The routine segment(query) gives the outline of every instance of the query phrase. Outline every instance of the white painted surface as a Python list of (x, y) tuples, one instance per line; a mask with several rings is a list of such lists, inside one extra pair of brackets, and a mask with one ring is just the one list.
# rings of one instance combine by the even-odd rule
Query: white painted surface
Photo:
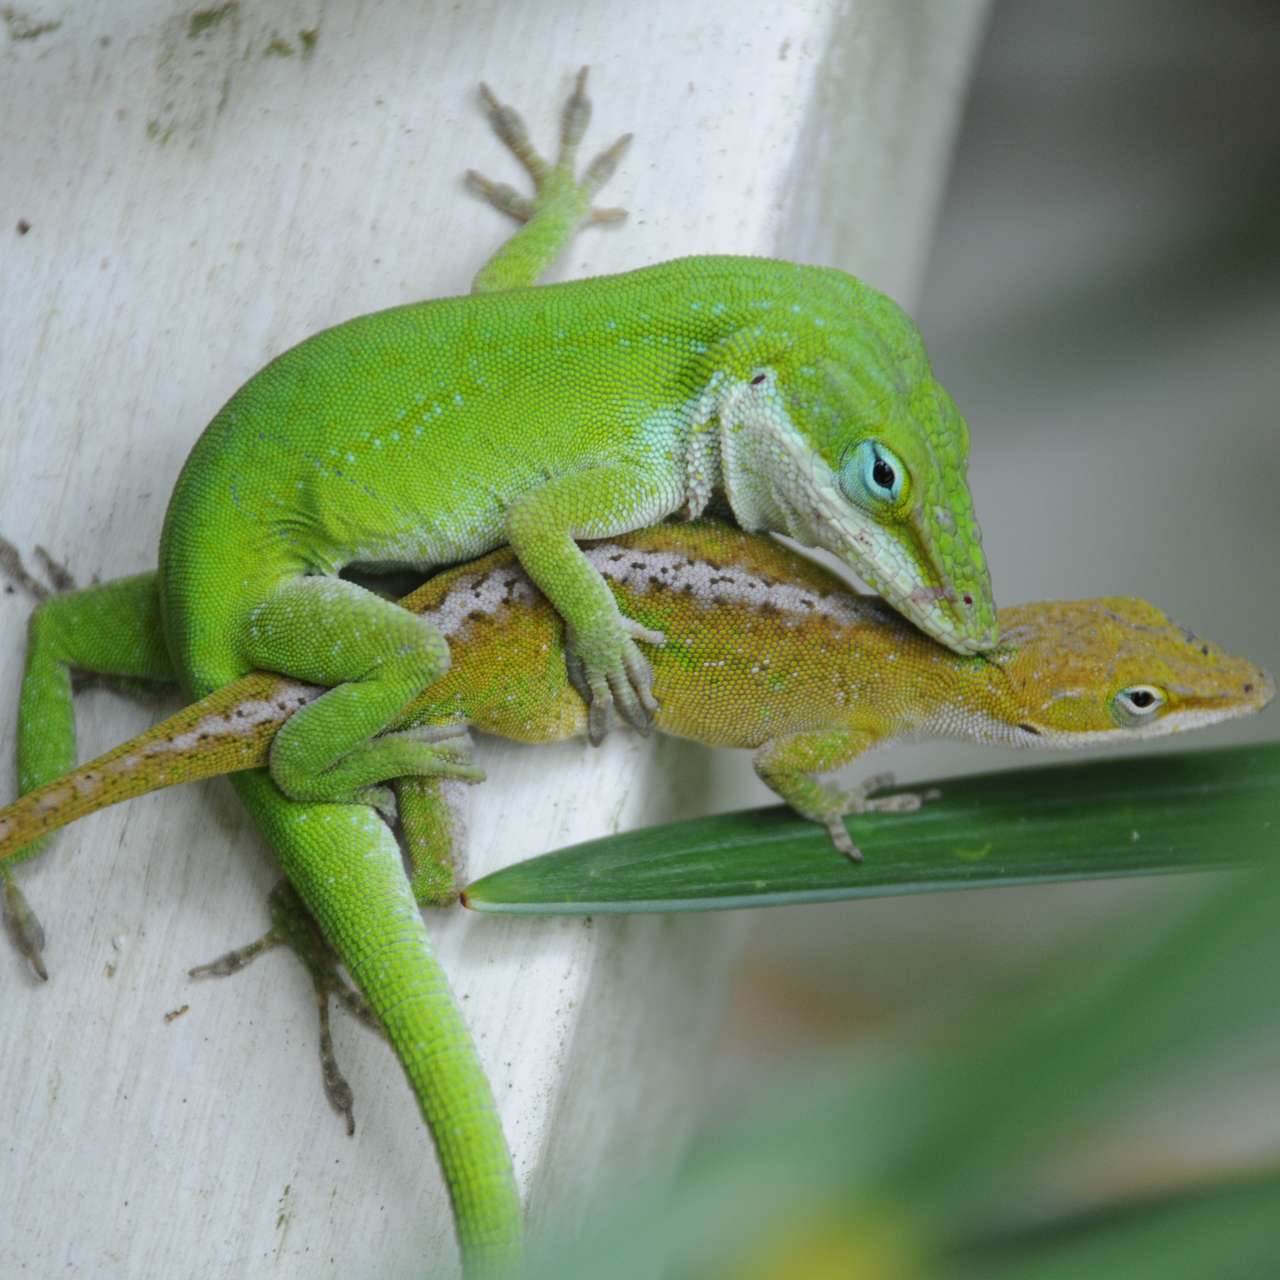
[[(526, 110), (539, 144), (549, 146), (572, 68), (590, 62), (596, 108), (591, 144), (634, 128), (638, 141), (606, 197), (632, 210), (626, 227), (585, 232), (557, 274), (600, 273), (690, 252), (772, 252), (847, 266), (910, 303), (916, 289), (982, 3), (736, 3), (374, 4), (240, 4), (215, 23), (162, 3), (37, 3), (0, 28), (0, 529), (26, 549), (45, 544), (87, 580), (150, 568), (169, 486), (205, 420), (246, 377), (288, 344), (352, 314), (461, 290), (506, 228), (460, 188), (466, 166), (517, 180), (475, 105), (479, 77)], [(384, 1047), (339, 1019), (337, 1048), (357, 1094), (357, 1136), (349, 1140), (321, 1097), (310, 994), (298, 966), (278, 952), (231, 981), (191, 983), (184, 969), (258, 933), (274, 869), (224, 784), (141, 800), (82, 823), (22, 879), (49, 931), (50, 984), (41, 988), (13, 955), (0, 953), (0, 1092), (8, 1122), (0, 1146), (0, 1275), (453, 1274), (455, 1260), (438, 1174), (412, 1100)], [(430, 922), (493, 1077), (534, 1224), (574, 1210), (601, 1166), (651, 1167), (672, 1159), (696, 1114), (698, 1085), (740, 930), (732, 918), (514, 922), (450, 915)], [(472, 866), (477, 873), (572, 840), (757, 798), (745, 760), (617, 733), (604, 749), (480, 746), (491, 781), (473, 796)], [(81, 699), (82, 752), (97, 752), (156, 716), (104, 693)], [(26, 603), (0, 594), (0, 704), (13, 722)], [(9, 731), (0, 768), (12, 777)], [(300, 31), (318, 33), (304, 58)]]

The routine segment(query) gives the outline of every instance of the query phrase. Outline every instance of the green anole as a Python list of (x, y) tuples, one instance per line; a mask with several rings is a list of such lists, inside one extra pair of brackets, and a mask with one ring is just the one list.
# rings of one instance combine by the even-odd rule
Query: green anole
[[(622, 139), (576, 178), (573, 164), (589, 116), (582, 75), (564, 113), (558, 162), (536, 155), (516, 114), (487, 95), (494, 127), (529, 171), (536, 193), (527, 199), (475, 178), (482, 195), (525, 223), (477, 275), (473, 295), (397, 308), (331, 328), (281, 355), (232, 396), (201, 435), (175, 484), (162, 533), (158, 570), (51, 600), (32, 619), (17, 741), (20, 789), (27, 792), (70, 769), (77, 756), (69, 670), (178, 682), (196, 699), (259, 667), (327, 687), (273, 738), (266, 769), (237, 776), (236, 787), (295, 886), (379, 1014), (424, 1103), (432, 1083), (416, 1046), (437, 1033), (429, 952), (393, 847), (368, 803), (389, 778), (469, 774), (449, 745), (388, 729), (407, 700), (449, 669), (449, 646), (441, 631), (338, 575), (347, 566), (434, 568), (508, 542), (566, 623), (575, 681), (589, 695), (588, 734), (601, 739), (613, 705), (642, 729), (657, 709), (642, 643), (661, 637), (624, 613), (576, 544), (725, 502), (745, 528), (780, 531), (835, 552), (918, 625), (960, 653), (985, 649), (997, 640), (989, 579), (965, 478), (968, 432), (952, 400), (934, 379), (916, 327), (891, 301), (842, 272), (763, 259), (694, 257), (622, 275), (530, 288), (582, 222), (614, 216), (590, 206), (626, 146)], [(486, 1149), (459, 1212), (465, 1256), (475, 1262), (512, 1255), (520, 1229), (514, 1182), (483, 1079), (454, 1090), (445, 1126), (460, 1151)]]
[[(661, 526), (590, 545), (584, 552), (624, 611), (667, 638), (652, 649), (659, 730), (713, 745), (753, 748), (759, 776), (800, 813), (827, 826), (837, 847), (857, 857), (844, 817), (868, 808), (914, 806), (919, 797), (867, 798), (868, 787), (843, 790), (820, 776), (895, 738), (933, 733), (1032, 748), (1133, 741), (1243, 715), (1264, 706), (1275, 690), (1268, 674), (1186, 632), (1145, 602), (1122, 598), (1002, 609), (1003, 646), (988, 656), (957, 656), (932, 642), (876, 598), (858, 596), (828, 571), (772, 540), (708, 522)], [(392, 727), (450, 748), (453, 777), (465, 775), (458, 739), (470, 727), (523, 742), (544, 743), (587, 732), (589, 711), (570, 678), (564, 625), (508, 549), (434, 578), (400, 603), (405, 610), (427, 618), (448, 638), (455, 659), (449, 672), (405, 706)], [(258, 671), (222, 687), (147, 732), (0, 810), (0, 859), (11, 857), (76, 817), (161, 786), (263, 766), (281, 726), (324, 693), (321, 688)], [(456, 781), (446, 777), (394, 782), (413, 869), (413, 894), (421, 902), (449, 902), (454, 896)], [(421, 1070), (415, 1083), (434, 1133), (460, 1064), (480, 1072), (439, 972), (434, 1025), (455, 1030), (451, 1056)], [(444, 1143), (441, 1164), (463, 1206), (474, 1167), (474, 1150)], [(350, 1114), (344, 1083), (327, 1051), (324, 1066), (331, 1099)], [(380, 820), (359, 809), (362, 836), (390, 841)], [(287, 912), (272, 909), (280, 929), (297, 931)]]

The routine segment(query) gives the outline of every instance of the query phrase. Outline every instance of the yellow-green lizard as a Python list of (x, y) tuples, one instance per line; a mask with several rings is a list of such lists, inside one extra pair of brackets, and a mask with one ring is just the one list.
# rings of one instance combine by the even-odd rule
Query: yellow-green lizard
[[(1114, 598), (1006, 607), (1000, 611), (1001, 647), (986, 655), (956, 656), (930, 640), (875, 597), (857, 594), (831, 572), (771, 539), (705, 520), (658, 526), (587, 545), (584, 552), (621, 608), (667, 638), (650, 652), (660, 704), (654, 722), (661, 732), (715, 746), (753, 749), (758, 776), (800, 815), (826, 826), (836, 847), (858, 860), (844, 817), (878, 807), (861, 786), (847, 791), (820, 779), (872, 749), (902, 739), (949, 737), (1022, 748), (1063, 748), (1133, 742), (1216, 723), (1260, 710), (1275, 694), (1272, 676), (1246, 659), (1233, 657), (1137, 598)], [(454, 656), (450, 672), (414, 697), (393, 721), (393, 729), (447, 744), (459, 762), (468, 729), (536, 745), (586, 734), (589, 711), (570, 678), (564, 624), (508, 548), (436, 576), (397, 605), (429, 620), (448, 638)], [(0, 809), (0, 860), (13, 857), (53, 831), (91, 812), (162, 787), (262, 767), (280, 728), (323, 694), (323, 688), (258, 670), (207, 695), (146, 732)], [(479, 780), (480, 772), (458, 768), (443, 778), (395, 780), (398, 807), (427, 810), (407, 826), (417, 900), (437, 906), (456, 899), (451, 866), (458, 855), (449, 809), (456, 779)]]
[[(508, 543), (565, 621), (575, 680), (588, 695), (590, 737), (603, 736), (612, 704), (641, 728), (656, 710), (648, 661), (636, 643), (660, 638), (622, 611), (575, 540), (612, 536), (676, 513), (694, 517), (713, 502), (728, 505), (744, 528), (780, 531), (835, 552), (921, 628), (960, 653), (988, 649), (997, 639), (988, 574), (966, 484), (967, 427), (934, 377), (915, 326), (891, 301), (841, 271), (750, 258), (694, 257), (612, 277), (530, 288), (582, 222), (613, 216), (590, 205), (626, 146), (622, 139), (576, 178), (572, 169), (589, 112), (582, 75), (564, 113), (559, 160), (552, 166), (533, 152), (517, 115), (487, 94), (493, 126), (529, 171), (537, 193), (529, 200), (475, 177), (473, 186), (524, 224), (477, 275), (473, 295), (397, 308), (325, 330), (277, 358), (241, 388), (206, 427), (176, 482), (165, 520), (156, 571), (51, 600), (32, 617), (18, 728), (19, 789), (27, 792), (73, 767), (76, 751), (69, 669), (147, 679), (175, 678), (197, 699), (258, 667), (328, 687), (273, 737), (266, 770), (242, 775), (235, 784), (301, 895), (400, 1044), (439, 1036), (424, 967), (427, 947), (391, 841), (367, 803), (388, 778), (468, 774), (451, 746), (390, 728), (407, 701), (449, 669), (449, 647), (442, 631), (338, 575), (349, 566), (432, 568)], [(515, 1192), (485, 1091), (458, 1100), (457, 1134), (473, 1123), (490, 1136), (490, 1197), (463, 1228), (469, 1258), (504, 1255), (516, 1233)], [(419, 1056), (405, 1062), (421, 1098), (432, 1087)]]
[[(875, 746), (906, 736), (942, 735), (1035, 748), (1134, 741), (1243, 715), (1264, 706), (1275, 690), (1268, 674), (1177, 626), (1149, 604), (1128, 598), (1020, 606), (1001, 610), (1002, 647), (988, 656), (957, 656), (931, 641), (876, 598), (856, 595), (833, 574), (769, 539), (710, 522), (656, 527), (592, 544), (583, 552), (623, 611), (667, 639), (652, 649), (659, 730), (714, 745), (753, 748), (759, 776), (801, 814), (827, 826), (837, 846), (858, 857), (842, 818), (861, 809), (904, 806), (903, 796), (877, 801), (821, 778)], [(470, 727), (533, 744), (586, 733), (590, 714), (570, 678), (564, 625), (509, 549), (504, 549), (433, 579), (400, 604), (433, 624), (452, 646), (452, 668), (396, 715), (392, 730), (433, 742), (450, 757), (449, 777), (395, 781), (418, 901), (447, 902), (454, 897), (456, 777), (469, 777), (455, 740)], [(421, 1019), (430, 1029), (434, 1054), (418, 1053), (423, 1030), (378, 1011), (432, 1127), (457, 1211), (465, 1255), (475, 1262), (514, 1250), (498, 1228), (516, 1209), (484, 1077), (444, 977), (432, 960), (388, 829), (371, 809), (346, 807), (333, 871), (350, 848), (381, 851), (378, 911), (393, 913), (418, 942), (411, 952)], [(262, 766), (281, 727), (324, 694), (323, 688), (257, 671), (213, 692), (146, 733), (0, 810), (0, 858), (8, 858), (78, 816), (157, 787)], [(282, 806), (281, 821), (312, 822), (322, 806)], [(325, 1075), (337, 1106), (345, 1087), (329, 1054)]]

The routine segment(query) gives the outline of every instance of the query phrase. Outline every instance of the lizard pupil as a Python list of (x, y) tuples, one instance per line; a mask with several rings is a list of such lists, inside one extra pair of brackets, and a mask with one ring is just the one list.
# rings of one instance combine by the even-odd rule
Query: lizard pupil
[(892, 490), (896, 478), (893, 468), (881, 458), (877, 458), (873, 467), (872, 476), (876, 485), (885, 490)]
[(1148, 690), (1136, 690), (1130, 695), (1130, 699), (1134, 706), (1140, 709), (1145, 709), (1151, 706), (1155, 700), (1153, 696)]

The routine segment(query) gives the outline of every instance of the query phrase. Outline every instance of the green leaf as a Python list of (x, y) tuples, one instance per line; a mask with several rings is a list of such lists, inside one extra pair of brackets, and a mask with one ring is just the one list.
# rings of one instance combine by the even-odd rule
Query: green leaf
[(777, 806), (652, 827), (592, 841), (512, 865), (472, 883), (462, 895), (465, 905), (481, 911), (535, 914), (588, 914), (770, 906), (941, 890), (1227, 868), (1276, 853), (1280, 845), (1280, 748), (1280, 743), (1096, 761), (953, 778), (908, 789), (938, 786), (942, 795), (913, 814), (859, 814), (847, 822), (866, 858), (857, 865), (834, 850), (824, 830)]
[[(1276, 1166), (1131, 1200), (1116, 1200), (1105, 1153), (1157, 1126), (1202, 1133), (1242, 1066), (1267, 1081), (1278, 1075), (1274, 975), (1280, 971), (1280, 861), (1272, 857), (1247, 874), (1221, 878), (1188, 912), (1150, 927), (1129, 915), (1101, 920), (1084, 944), (1073, 938), (1017, 997), (978, 992), (946, 1035), (908, 1037), (908, 1044), (828, 1057), (820, 1069), (795, 1070), (722, 1111), (670, 1184), (636, 1182), (634, 1165), (624, 1164), (611, 1201), (574, 1222), (558, 1254), (533, 1275), (564, 1280), (600, 1276), (797, 1275), (796, 1255), (818, 1258), (825, 1275), (879, 1274), (928, 1280), (1200, 1280), (1245, 1280), (1273, 1274), (1280, 1179)], [(1168, 1185), (1170, 1170), (1157, 1153), (1149, 1168), (1156, 1186)], [(1205, 1169), (1222, 1168), (1223, 1152), (1214, 1146)], [(1132, 1172), (1146, 1153), (1131, 1146)]]

